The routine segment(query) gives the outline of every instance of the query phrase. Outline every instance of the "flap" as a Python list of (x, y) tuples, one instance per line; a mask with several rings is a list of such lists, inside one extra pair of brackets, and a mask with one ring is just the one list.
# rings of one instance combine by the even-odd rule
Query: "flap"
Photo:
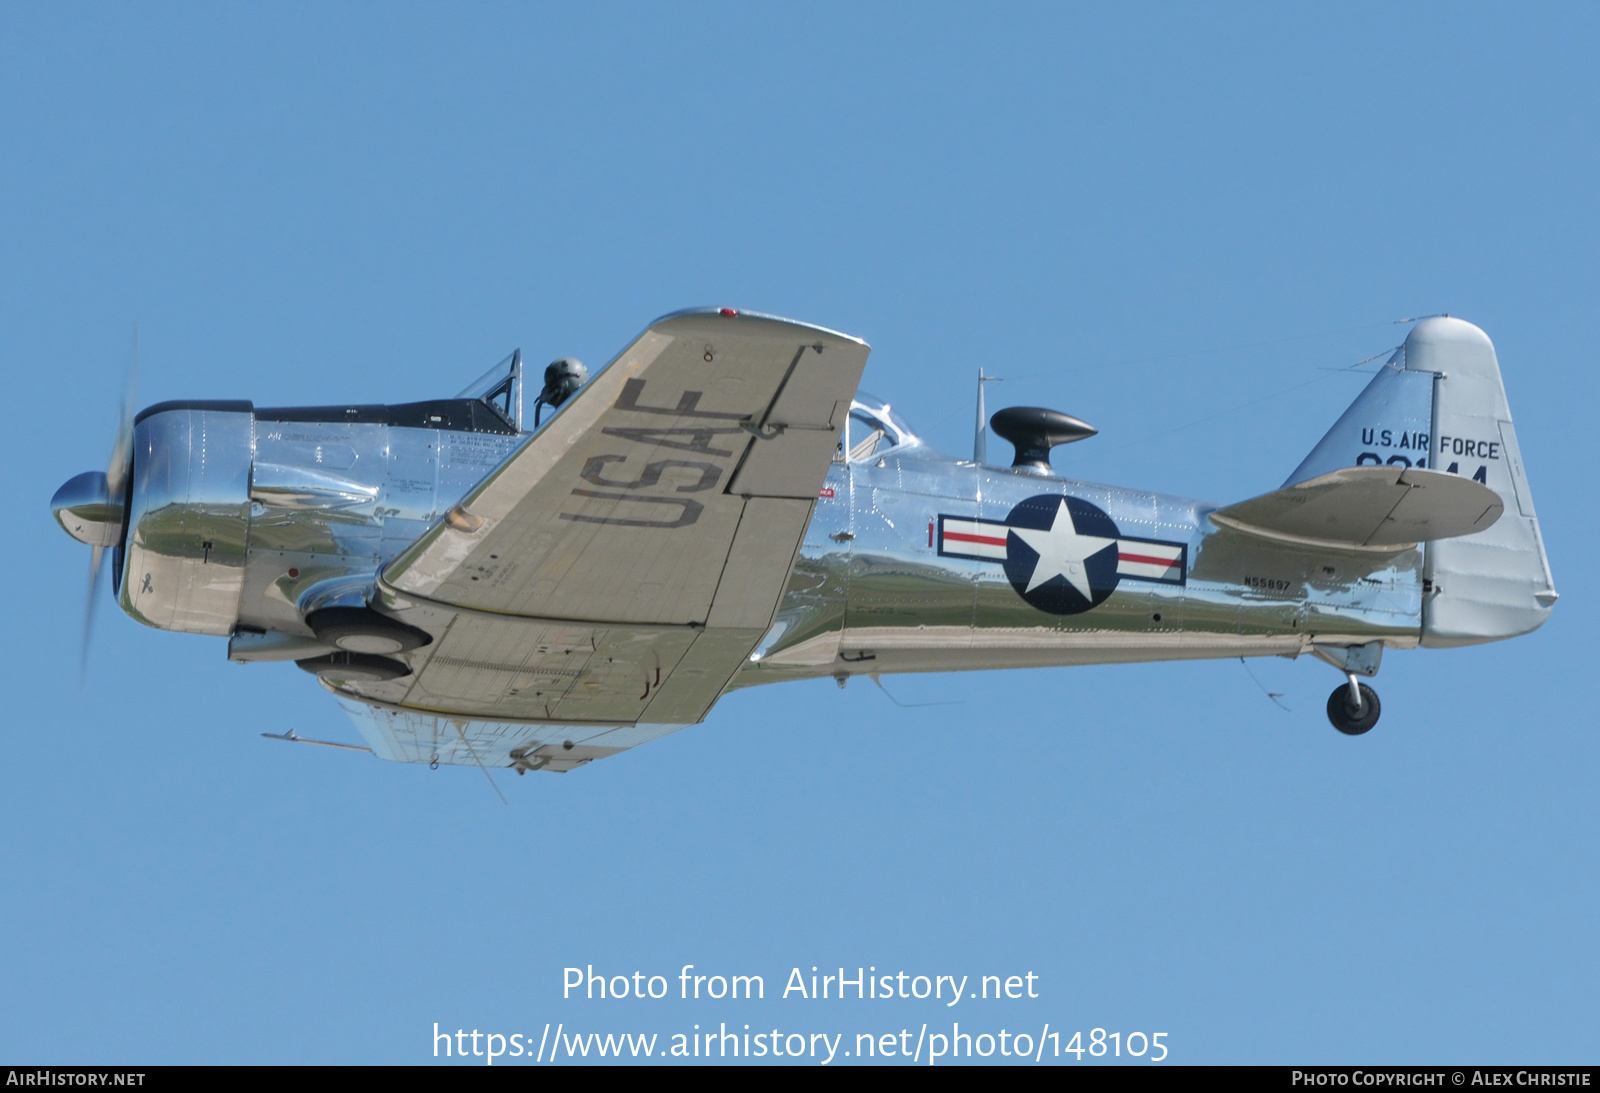
[(764, 632), (762, 628), (646, 626), (624, 626), (522, 618), (463, 611), (447, 614), (440, 608), (417, 608), (393, 598), (385, 605), (390, 614), (439, 634), (435, 642), (408, 655), (412, 675), (384, 682), (332, 682), (336, 693), (409, 711), (507, 723), (520, 722), (574, 726), (624, 726), (638, 724), (693, 724), (704, 718)]
[(1340, 469), (1213, 512), (1210, 517), (1218, 524), (1275, 539), (1344, 548), (1391, 550), (1410, 547), (1419, 542), (1459, 537), (1481, 531), (1496, 523), (1504, 508), (1499, 496), (1482, 484), (1459, 476), (1431, 470), (1385, 466), (1365, 466)]

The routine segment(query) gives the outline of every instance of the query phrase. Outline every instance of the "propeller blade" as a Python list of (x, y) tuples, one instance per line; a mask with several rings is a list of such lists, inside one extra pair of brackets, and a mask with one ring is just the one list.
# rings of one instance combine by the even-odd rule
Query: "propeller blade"
[[(138, 355), (138, 331), (135, 325), (132, 339), (128, 375), (106, 475), (106, 499), (115, 504), (120, 503), (124, 497), (132, 462)], [(86, 679), (100, 571), (106, 548), (95, 544), (92, 551), (80, 660), (80, 688)]]
[(82, 644), (80, 658), (80, 688), (86, 678), (99, 573), (104, 555), (105, 547), (95, 545), (92, 549), (91, 563), (86, 601), (86, 608), (82, 636)]
[(132, 343), (130, 364), (118, 426), (107, 471), (108, 495), (115, 500), (122, 496), (126, 482), (126, 477), (131, 466), (135, 410), (138, 357), (138, 332), (135, 326)]

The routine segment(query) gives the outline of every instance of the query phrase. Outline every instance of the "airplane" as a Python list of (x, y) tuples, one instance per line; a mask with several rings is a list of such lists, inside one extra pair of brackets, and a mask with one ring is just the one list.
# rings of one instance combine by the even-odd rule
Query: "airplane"
[(454, 398), (395, 405), (258, 407), (247, 401), (164, 402), (124, 416), (108, 471), (71, 478), (51, 502), (59, 524), (92, 549), (91, 585), (108, 550), (117, 605), (145, 626), (225, 637), (234, 662), (293, 661), (335, 696), (378, 758), (562, 773), (701, 721), (731, 689), (792, 680), (1004, 668), (1314, 654), (1342, 676), (1326, 704), (1333, 727), (1353, 737), (1373, 728), (1382, 708), (1370, 684), (1386, 649), (1449, 648), (1525, 635), (1546, 621), (1557, 598), (1492, 343), (1480, 329), (1455, 317), (1425, 318), (1278, 489), (1227, 506), (1074, 480), (1052, 470), (1051, 449), (1096, 435), (1085, 421), (1041, 407), (1004, 407), (986, 423), (1016, 451), (1009, 467), (986, 460), (982, 372), (972, 460), (936, 452), (885, 402), (857, 391), (869, 346), (828, 328), (731, 308), (696, 308), (661, 317), (595, 375), (566, 357), (548, 367), (528, 420), (520, 350)]

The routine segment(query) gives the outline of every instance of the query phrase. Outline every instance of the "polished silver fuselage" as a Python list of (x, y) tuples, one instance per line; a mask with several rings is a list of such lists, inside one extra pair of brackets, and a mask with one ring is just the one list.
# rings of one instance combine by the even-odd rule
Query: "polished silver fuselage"
[[(1319, 643), (1415, 646), (1421, 633), (1421, 548), (1388, 553), (1323, 551), (1270, 542), (1215, 526), (1206, 518), (1216, 505), (954, 460), (918, 445), (869, 462), (835, 465), (827, 480), (833, 496), (820, 499), (775, 626), (739, 684), (804, 675), (939, 671), (1296, 653)], [(1106, 601), (1082, 613), (1055, 616), (1023, 601), (998, 563), (940, 555), (937, 541), (939, 516), (971, 514), (999, 523), (1023, 500), (1042, 495), (1077, 496), (1107, 512), (1125, 536), (1186, 543), (1189, 568), (1183, 584), (1121, 581)]]
[[(1283, 654), (1294, 655), (1317, 644), (1415, 646), (1421, 636), (1423, 547), (1364, 552), (1275, 542), (1212, 524), (1206, 503), (950, 459), (905, 434), (861, 459), (836, 461), (819, 498), (776, 621), (735, 686), (806, 677)], [(459, 401), (408, 407), (269, 411), (241, 403), (180, 404), (148, 410), (137, 423), (128, 538), (119, 567), (119, 601), (128, 614), (150, 626), (232, 636), (231, 655), (240, 660), (282, 660), (303, 656), (315, 640), (304, 619), (317, 608), (367, 604), (380, 570), (525, 442), (529, 434), (498, 426)], [(1075, 614), (1054, 614), (1027, 603), (999, 561), (955, 556), (944, 550), (942, 519), (1003, 523), (1020, 502), (1057, 497), (1074, 497), (1101, 509), (1127, 538), (1182, 545), (1184, 560), (1170, 581), (1121, 580), (1105, 600)]]

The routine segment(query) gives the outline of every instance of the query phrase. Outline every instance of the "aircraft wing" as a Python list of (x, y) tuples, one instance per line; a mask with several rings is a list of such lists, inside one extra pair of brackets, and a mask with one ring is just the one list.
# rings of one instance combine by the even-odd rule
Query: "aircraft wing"
[(379, 583), (382, 608), (434, 635), (434, 643), (412, 654), (412, 675), (351, 690), (395, 709), (495, 720), (579, 725), (686, 724), (700, 721), (770, 626), (847, 416), (869, 349), (862, 341), (825, 329), (766, 316), (705, 309), (660, 319), (560, 408), (549, 423), (384, 571)]

